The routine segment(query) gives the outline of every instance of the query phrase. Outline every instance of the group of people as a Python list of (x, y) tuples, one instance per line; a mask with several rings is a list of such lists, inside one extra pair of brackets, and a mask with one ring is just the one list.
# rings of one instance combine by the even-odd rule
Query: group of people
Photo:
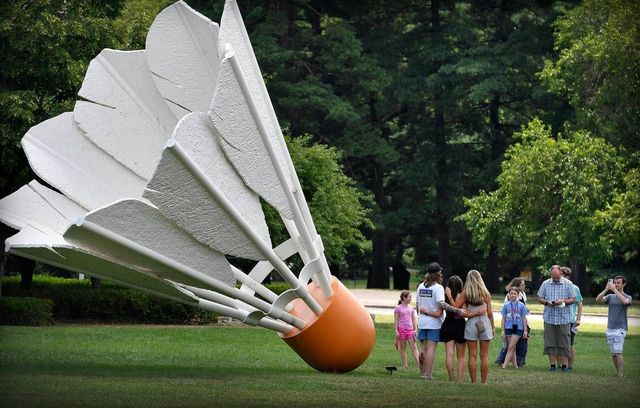
[[(490, 343), (495, 334), (495, 327), (491, 305), (491, 296), (485, 285), (481, 275), (477, 270), (468, 271), (465, 283), (457, 274), (448, 279), (446, 287), (442, 286), (443, 277), (440, 265), (434, 262), (428, 265), (424, 280), (417, 288), (415, 309), (411, 306), (412, 294), (406, 290), (401, 292), (399, 303), (394, 312), (396, 335), (403, 366), (408, 368), (407, 343), (420, 370), (421, 378), (432, 379), (437, 343), (445, 343), (446, 352), (445, 363), (450, 381), (462, 382), (464, 374), (465, 354), (468, 349), (468, 369), (472, 384), (477, 381), (477, 356), (479, 348), (480, 360), (480, 379), (483, 384), (488, 380)], [(550, 270), (550, 278), (543, 282), (537, 293), (538, 301), (544, 305), (543, 317), (544, 327), (544, 353), (549, 359), (549, 371), (572, 371), (575, 355), (574, 343), (582, 315), (582, 298), (579, 288), (571, 282), (571, 268), (554, 265)], [(495, 362), (505, 369), (511, 363), (515, 369), (524, 366), (528, 347), (527, 343), (530, 330), (527, 320), (528, 315), (525, 279), (515, 278), (507, 287), (508, 292), (501, 310), (503, 347)], [(595, 301), (607, 303), (609, 307), (607, 331), (607, 338), (618, 377), (623, 377), (622, 349), (627, 328), (627, 310), (632, 298), (623, 291), (627, 280), (621, 276), (615, 276), (597, 297)], [(423, 350), (419, 350), (416, 340), (421, 342)], [(454, 368), (454, 356), (458, 359)]]
[[(405, 342), (409, 344), (416, 362), (420, 368), (421, 378), (432, 379), (437, 343), (444, 342), (446, 349), (446, 366), (450, 381), (463, 382), (465, 348), (469, 350), (468, 367), (472, 383), (477, 381), (477, 369), (476, 362), (479, 347), (480, 361), (480, 376), (483, 383), (487, 382), (489, 369), (489, 352), (490, 342), (495, 334), (495, 328), (491, 306), (491, 297), (479, 272), (475, 269), (468, 272), (464, 286), (460, 277), (455, 275), (450, 277), (445, 289), (442, 285), (443, 278), (441, 265), (434, 262), (427, 267), (424, 281), (417, 288), (415, 310), (410, 306), (411, 294), (408, 290), (401, 293), (400, 302), (394, 313), (396, 325), (396, 335), (399, 340), (403, 366), (408, 366)], [(415, 337), (422, 343), (422, 352), (418, 352)], [(457, 356), (457, 374), (454, 368), (454, 352)]]

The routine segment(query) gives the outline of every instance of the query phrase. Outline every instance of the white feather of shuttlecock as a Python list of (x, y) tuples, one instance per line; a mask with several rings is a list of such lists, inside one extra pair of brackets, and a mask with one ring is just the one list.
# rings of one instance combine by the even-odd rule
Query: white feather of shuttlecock
[[(317, 314), (323, 311), (306, 289), (306, 283), (313, 278), (322, 286), (326, 297), (332, 296), (322, 244), (311, 219), (235, 1), (227, 1), (219, 34), (218, 26), (180, 1), (161, 12), (150, 29), (145, 50), (128, 52), (105, 50), (90, 63), (73, 113), (66, 113), (31, 128), (21, 142), (34, 171), (64, 196), (33, 182), (0, 201), (0, 220), (21, 231), (6, 241), (7, 249), (19, 255), (121, 283), (282, 332), (304, 327), (305, 322), (286, 313), (288, 302), (299, 297)], [(257, 194), (275, 207), (281, 215), (292, 237), (274, 249), (271, 244)], [(293, 287), (278, 297), (259, 283), (274, 269)], [(260, 261), (248, 275), (228, 263), (224, 254)], [(298, 252), (305, 265), (297, 278), (284, 261)], [(218, 49), (226, 50), (221, 62)], [(236, 278), (243, 286), (235, 288)]]
[[(80, 225), (68, 227), (70, 219), (87, 212), (65, 197), (33, 181), (0, 201), (0, 219), (21, 232), (7, 239), (6, 244), (12, 253), (99, 278), (112, 280), (128, 286), (149, 291), (174, 300), (222, 313), (240, 320), (245, 320), (250, 312), (259, 311), (254, 307), (245, 307), (243, 312), (241, 303), (233, 299), (242, 299), (263, 309), (271, 308), (270, 304), (242, 293), (232, 285), (234, 280), (223, 282), (224, 276), (204, 276), (194, 270), (223, 271), (231, 268), (222, 255), (199, 243), (164, 217), (152, 207), (139, 200), (125, 200), (86, 215)], [(220, 293), (203, 290), (204, 299), (195, 296), (175, 283), (175, 281), (215, 290)], [(287, 330), (290, 326), (262, 318), (254, 323), (279, 331)], [(118, 234), (117, 245), (111, 240), (104, 239), (104, 230)], [(281, 320), (297, 325), (303, 323), (284, 313)], [(131, 219), (147, 212), (144, 223), (136, 222)], [(141, 226), (146, 227), (147, 231), (133, 230)], [(179, 248), (168, 243), (180, 243)], [(158, 235), (166, 238), (158, 241)], [(218, 264), (212, 270), (210, 264)], [(136, 240), (127, 241), (128, 236)]]
[[(317, 282), (321, 285), (326, 296), (330, 297), (332, 293), (327, 277), (331, 274), (323, 254), (324, 250), (321, 239), (317, 232), (276, 116), (248, 35), (236, 2), (226, 0), (221, 22), (218, 53), (222, 56), (231, 51), (230, 60), (240, 84), (245, 83), (244, 91), (247, 95), (247, 101), (255, 108), (251, 109), (257, 123), (261, 123), (259, 135), (253, 134), (252, 141), (259, 144), (260, 138), (268, 148), (268, 155), (274, 166), (278, 168), (277, 175), (285, 189), (284, 193), (291, 212), (281, 212), (284, 224), (292, 237), (300, 237), (300, 240), (294, 240), (299, 254), (306, 264), (317, 257), (322, 260), (322, 274), (318, 274)], [(241, 174), (250, 172), (251, 168), (242, 168), (241, 160), (236, 166)], [(223, 144), (230, 152), (229, 145)]]

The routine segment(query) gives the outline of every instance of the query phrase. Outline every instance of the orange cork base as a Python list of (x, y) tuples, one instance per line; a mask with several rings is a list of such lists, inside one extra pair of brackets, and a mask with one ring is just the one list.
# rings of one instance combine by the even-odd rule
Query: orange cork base
[(370, 315), (354, 295), (336, 278), (332, 277), (332, 287), (334, 294), (329, 300), (325, 299), (321, 288), (313, 283), (308, 285), (309, 291), (322, 307), (324, 311), (317, 317), (299, 298), (292, 302), (293, 309), (289, 313), (306, 321), (307, 325), (301, 330), (295, 328), (286, 334), (279, 334), (288, 345), (310, 366), (320, 371), (342, 373), (352, 371), (361, 365), (368, 357), (375, 343), (375, 327)]

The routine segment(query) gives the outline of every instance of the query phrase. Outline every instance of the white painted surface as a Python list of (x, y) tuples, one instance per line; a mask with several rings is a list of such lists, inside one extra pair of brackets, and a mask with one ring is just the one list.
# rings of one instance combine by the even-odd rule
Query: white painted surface
[(44, 245), (37, 246), (36, 242), (31, 239), (27, 242), (27, 246), (21, 245), (13, 240), (27, 230), (23, 229), (19, 234), (12, 237), (12, 252), (23, 257), (63, 268), (74, 272), (85, 273), (97, 278), (110, 280), (130, 287), (143, 290), (184, 303), (196, 305), (198, 301), (196, 297), (170, 282), (148, 275), (143, 274), (126, 266), (86, 252), (74, 247), (62, 245), (58, 245), (48, 248)]
[(221, 64), (217, 85), (209, 116), (215, 125), (221, 136), (223, 148), (227, 156), (247, 185), (289, 219), (293, 217), (283, 189), (283, 185), (278, 178), (273, 163), (269, 157), (261, 135), (259, 127), (264, 127), (265, 122), (251, 111), (249, 104), (254, 102), (249, 100), (252, 96), (243, 92), (240, 83), (241, 79), (237, 77), (228, 58), (224, 58)]
[(90, 64), (78, 95), (88, 101), (78, 101), (74, 109), (74, 118), (78, 125), (86, 134), (88, 138), (118, 161), (146, 180), (150, 178), (160, 157), (164, 144), (171, 134), (177, 122), (175, 114), (169, 109), (152, 80), (144, 51), (120, 51), (105, 49)]
[(116, 161), (87, 138), (74, 122), (72, 113), (67, 112), (32, 127), (22, 139), (22, 145), (31, 166), (35, 173), (81, 206), (90, 209), (97, 208), (123, 197), (140, 197), (144, 189), (145, 181)]
[[(156, 205), (160, 210), (199, 240), (226, 254), (257, 260), (265, 259), (230, 216), (204, 187), (193, 172), (169, 149), (165, 149), (157, 169), (149, 183), (144, 196)], [(216, 186), (247, 222), (255, 233), (270, 247), (271, 243), (263, 212), (257, 195), (247, 188), (228, 161), (219, 145), (219, 137), (207, 115), (198, 111), (184, 117), (179, 123), (174, 133), (173, 137), (210, 182)]]
[[(235, 0), (226, 0), (223, 13), (221, 18), (219, 40), (219, 55), (223, 58), (229, 45), (235, 54), (239, 64), (242, 68), (251, 98), (255, 104), (260, 119), (263, 123), (269, 140), (277, 155), (277, 165), (281, 167), (285, 175), (285, 188), (291, 188), (291, 177), (287, 163), (288, 152), (281, 133), (279, 124), (272, 106), (264, 81), (239, 9)], [(286, 211), (287, 218), (292, 219)]]
[(192, 9), (181, 0), (163, 10), (155, 19), (149, 30), (146, 40), (146, 52), (153, 79), (162, 95), (178, 118), (195, 111), (205, 112), (210, 103), (216, 83), (219, 63), (218, 51), (218, 25)]
[(120, 237), (170, 259), (204, 275), (214, 278), (224, 284), (233, 286), (236, 282), (225, 256), (200, 243), (185, 231), (177, 226), (154, 207), (142, 201), (132, 199), (119, 201), (109, 206), (88, 213), (79, 225), (72, 226), (65, 234), (66, 240), (80, 247), (89, 249), (96, 255), (115, 260), (122, 264), (129, 265), (140, 271), (147, 270), (177, 282), (187, 281), (197, 287), (202, 281), (171, 270), (167, 266), (141, 256), (136, 252), (122, 246), (120, 242), (99, 237), (84, 227), (85, 223), (91, 223), (103, 228)]
[[(323, 310), (309, 294), (305, 285), (325, 264), (321, 245), (311, 221), (299, 187), (280, 129), (235, 0), (226, 2), (222, 29), (181, 1), (159, 13), (150, 30), (145, 51), (104, 50), (90, 63), (73, 113), (65, 113), (31, 128), (21, 142), (34, 172), (65, 195), (33, 182), (0, 201), (0, 220), (21, 230), (5, 242), (10, 251), (22, 256), (100, 278), (107, 279), (210, 310), (224, 311), (248, 323), (280, 331), (304, 327), (305, 322), (285, 312), (287, 302), (300, 296), (317, 315)], [(293, 238), (274, 252), (258, 194), (276, 208), (284, 218)], [(274, 268), (293, 288), (279, 297), (258, 284)], [(224, 254), (261, 261), (249, 277), (232, 270)], [(305, 264), (298, 279), (283, 260), (298, 250)], [(237, 60), (232, 51), (222, 63), (217, 50), (236, 48)], [(235, 273), (245, 286), (242, 290), (235, 288)]]
[(15, 229), (22, 229), (26, 227), (31, 227), (43, 232), (47, 231), (62, 234), (73, 221), (84, 214), (87, 211), (64, 196), (43, 186), (34, 180), (0, 201), (0, 220)]

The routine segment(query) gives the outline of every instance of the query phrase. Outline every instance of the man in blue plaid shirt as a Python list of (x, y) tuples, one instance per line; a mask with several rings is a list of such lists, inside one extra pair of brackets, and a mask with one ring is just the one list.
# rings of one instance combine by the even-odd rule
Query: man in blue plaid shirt
[(572, 317), (572, 311), (570, 307), (564, 307), (575, 302), (575, 294), (572, 283), (568, 280), (562, 277), (560, 266), (554, 265), (550, 270), (551, 277), (543, 282), (537, 293), (538, 299), (541, 304), (545, 305), (543, 314), (544, 328), (544, 354), (548, 355), (550, 364), (549, 371), (556, 371), (556, 365), (560, 363), (562, 372), (567, 372), (567, 362), (570, 355), (570, 332)]

